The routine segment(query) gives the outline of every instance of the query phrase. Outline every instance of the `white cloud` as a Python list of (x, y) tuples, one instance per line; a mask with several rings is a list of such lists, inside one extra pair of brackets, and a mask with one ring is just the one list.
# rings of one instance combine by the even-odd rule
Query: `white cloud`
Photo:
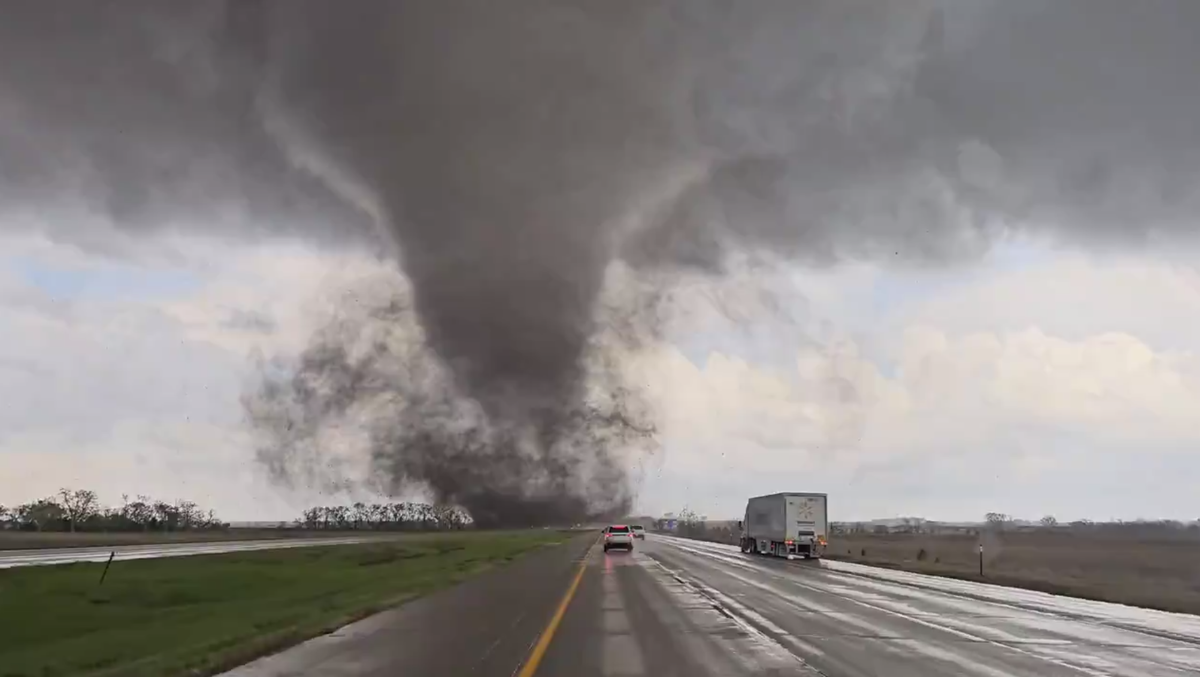
[[(901, 514), (971, 518), (991, 509), (1025, 515), (1194, 517), (1188, 478), (1200, 471), (1200, 359), (1188, 350), (1200, 343), (1200, 277), (1188, 266), (1128, 257), (1105, 260), (1062, 255), (1021, 267), (990, 265), (972, 273), (911, 276), (862, 265), (777, 276), (770, 284), (792, 320), (782, 327), (751, 277), (738, 277), (718, 297), (732, 309), (761, 302), (745, 319), (757, 324), (753, 335), (722, 330), (720, 314), (689, 314), (689, 330), (723, 338), (698, 353), (689, 335), (630, 358), (626, 366), (646, 386), (658, 413), (666, 451), (643, 464), (642, 503), (647, 510), (671, 510), (687, 504), (713, 515), (735, 515), (748, 494), (781, 489), (829, 490), (838, 516), (860, 518)], [(281, 245), (233, 248), (214, 241), (175, 239), (156, 244), (187, 257), (135, 257), (115, 263), (39, 240), (5, 240), (4, 254), (84, 273), (117, 265), (145, 272), (145, 284), (185, 270), (188, 284), (107, 294), (59, 295), (0, 264), (0, 504), (29, 500), (67, 485), (94, 486), (109, 502), (128, 492), (194, 499), (233, 519), (284, 519), (315, 497), (286, 495), (266, 482), (255, 463), (238, 402), (255, 348), (268, 353), (297, 351), (332, 304), (354, 302), (344, 294), (388, 269), (372, 257)]]
[[(1069, 256), (1041, 267), (986, 276), (971, 285), (944, 291), (880, 320), (874, 340), (886, 346), (892, 362), (887, 376), (847, 338), (827, 349), (801, 348), (793, 369), (751, 364), (719, 353), (697, 366), (673, 351), (654, 360), (670, 446), (659, 479), (649, 481), (644, 501), (656, 509), (676, 509), (685, 503), (715, 513), (736, 515), (746, 494), (779, 490), (827, 490), (836, 495), (843, 515), (861, 518), (904, 513), (968, 519), (993, 509), (1035, 516), (1051, 510), (1070, 516), (1191, 516), (1186, 478), (1168, 475), (1146, 477), (1146, 468), (1200, 469), (1200, 357), (1184, 349), (1155, 347), (1138, 336), (1139, 328), (1162, 326), (1151, 309), (1157, 301), (1167, 314), (1182, 313), (1200, 301), (1192, 270), (1130, 259), (1105, 268)], [(1123, 304), (1079, 303), (1091, 290), (1124, 292)], [(1058, 305), (1036, 295), (1040, 282), (1055, 281)], [(1189, 337), (1186, 321), (1179, 334), (1159, 345), (1184, 345)], [(1066, 337), (1052, 334), (1045, 326), (1077, 328)], [(1111, 501), (1115, 489), (1123, 500)]]
[[(270, 355), (300, 348), (313, 328), (314, 310), (356, 277), (379, 271), (379, 262), (350, 254), (326, 255), (300, 247), (229, 249), (204, 240), (169, 243), (192, 253), (185, 268), (195, 273), (195, 284), (165, 297), (154, 289), (158, 264), (135, 260), (115, 262), (37, 240), (6, 240), (5, 254), (45, 267), (51, 280), (64, 269), (90, 276), (115, 266), (147, 273), (144, 289), (127, 289), (119, 296), (76, 295), (64, 299), (0, 267), (0, 393), (0, 503), (11, 504), (46, 495), (65, 485), (94, 487), (106, 501), (115, 501), (122, 492), (194, 499), (235, 518), (284, 518), (294, 513), (297, 502), (268, 485), (254, 462), (251, 440), (243, 429), (239, 398), (249, 373), (251, 351), (261, 350)], [(236, 321), (248, 316), (262, 320), (256, 324)]]
[(989, 271), (976, 282), (897, 309), (892, 322), (922, 322), (956, 333), (978, 330), (1011, 331), (1035, 326), (1052, 335), (1075, 340), (1109, 332), (1127, 331), (1157, 348), (1178, 349), (1200, 345), (1200, 272), (1191, 264), (1130, 256), (1086, 257), (1080, 254), (1062, 254), (1042, 263), (1013, 271), (998, 269)]

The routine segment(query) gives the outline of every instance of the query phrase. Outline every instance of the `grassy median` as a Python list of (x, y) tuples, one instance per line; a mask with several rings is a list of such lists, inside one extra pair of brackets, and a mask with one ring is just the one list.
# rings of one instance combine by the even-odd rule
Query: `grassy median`
[(209, 675), (326, 631), (368, 614), (453, 583), (539, 547), (566, 541), (573, 534), (555, 531), (415, 535), (381, 543), (115, 562), (101, 586), (102, 564), (77, 564), (0, 570), (0, 677)]

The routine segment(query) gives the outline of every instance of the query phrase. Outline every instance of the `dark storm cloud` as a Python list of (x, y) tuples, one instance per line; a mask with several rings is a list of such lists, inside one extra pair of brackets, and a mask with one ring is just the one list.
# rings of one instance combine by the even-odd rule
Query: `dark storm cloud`
[(960, 155), (949, 169), (963, 198), (979, 208), (1004, 214), (1025, 213), (1068, 238), (1144, 241), (1148, 237), (1194, 236), (1200, 202), (1200, 82), (1200, 42), (1194, 36), (1200, 21), (1200, 4), (1183, 0), (1154, 0), (1136, 3), (1102, 0), (1098, 2), (996, 2), (972, 16), (973, 22), (956, 33), (947, 30), (914, 82), (913, 99), (928, 101), (936, 126), (929, 134), (956, 144)]
[(31, 210), (52, 214), (42, 222), (53, 237), (104, 251), (103, 234), (80, 229), (69, 208), (76, 205), (134, 234), (173, 228), (203, 228), (209, 233), (250, 238), (287, 232), (334, 242), (350, 234), (369, 235), (368, 221), (356, 208), (336, 198), (323, 180), (296, 168), (260, 121), (258, 107), (266, 34), (254, 2), (161, 3), (148, 0), (51, 1), (7, 4), (0, 8), (0, 198), (5, 212)]
[[(1135, 243), (1194, 235), (1200, 151), (1200, 3), (1183, 0), (1045, 2), (984, 0), (680, 2), (426, 2), (243, 1), (226, 3), (50, 2), (5, 5), (0, 23), (0, 166), (9, 203), (38, 203), (76, 192), (125, 228), (150, 228), (172, 216), (216, 215), (230, 202), (248, 209), (258, 230), (361, 241), (378, 226), (396, 246), (411, 287), (335, 333), (316, 337), (289, 380), (273, 381), (262, 397), (293, 418), (277, 429), (315, 431), (383, 390), (398, 404), (372, 425), (375, 467), (395, 484), (426, 481), (441, 497), (470, 503), (500, 522), (581, 509), (622, 491), (619, 468), (594, 486), (575, 482), (582, 465), (616, 467), (608, 448), (648, 433), (640, 410), (629, 417), (596, 414), (627, 410), (612, 382), (598, 388), (595, 365), (617, 358), (595, 339), (611, 328), (595, 308), (610, 262), (620, 258), (659, 281), (680, 267), (721, 272), (731, 252), (821, 264), (853, 257), (927, 264), (972, 258), (1010, 230), (1036, 227), (1074, 245)], [(371, 359), (348, 352), (373, 326), (418, 320), (429, 354), (382, 345)], [(670, 296), (661, 288), (625, 319), (626, 336), (647, 336)], [(398, 392), (391, 369), (423, 360), (446, 367), (437, 387), (411, 377)], [(281, 477), (289, 474), (291, 435), (276, 435), (265, 456)]]

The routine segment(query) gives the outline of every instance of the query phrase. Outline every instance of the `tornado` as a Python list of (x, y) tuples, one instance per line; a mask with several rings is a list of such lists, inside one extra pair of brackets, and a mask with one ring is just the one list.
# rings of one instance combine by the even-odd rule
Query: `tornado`
[[(168, 225), (235, 242), (286, 237), (375, 253), (394, 271), (353, 288), (301, 355), (264, 360), (242, 403), (259, 442), (257, 459), (279, 483), (334, 490), (352, 483), (393, 495), (415, 488), (467, 509), (481, 526), (544, 524), (624, 512), (633, 500), (629, 461), (658, 450), (654, 410), (626, 366), (629, 356), (663, 337), (674, 282), (689, 274), (720, 278), (734, 260), (819, 267), (849, 260), (906, 266), (943, 266), (976, 260), (998, 241), (1028, 233), (1068, 248), (1193, 245), (1200, 198), (1200, 46), (1188, 29), (1200, 23), (1200, 5), (1189, 0), (1017, 2), (990, 0), (768, 0), (747, 4), (702, 0), (641, 2), (240, 0), (186, 5), (127, 0), (85, 3), (46, 0), (0, 9), (0, 189), (9, 211), (68, 201), (103, 217), (112, 232), (80, 231), (58, 220), (47, 235), (120, 255), (121, 238), (150, 238)], [(251, 215), (250, 226), (230, 227), (219, 215), (232, 204)], [(366, 474), (345, 471), (351, 460), (366, 465)], [(623, 283), (642, 292), (613, 293)]]

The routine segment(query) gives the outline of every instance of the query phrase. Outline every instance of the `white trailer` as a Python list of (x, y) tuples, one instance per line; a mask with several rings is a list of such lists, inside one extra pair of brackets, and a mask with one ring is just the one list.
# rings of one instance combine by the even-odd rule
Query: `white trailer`
[(793, 493), (789, 492), (760, 496), (749, 499), (743, 520), (738, 523), (741, 532), (740, 545), (743, 552), (791, 558), (799, 556), (805, 559), (822, 557), (827, 543), (828, 526), (827, 495), (822, 493)]

